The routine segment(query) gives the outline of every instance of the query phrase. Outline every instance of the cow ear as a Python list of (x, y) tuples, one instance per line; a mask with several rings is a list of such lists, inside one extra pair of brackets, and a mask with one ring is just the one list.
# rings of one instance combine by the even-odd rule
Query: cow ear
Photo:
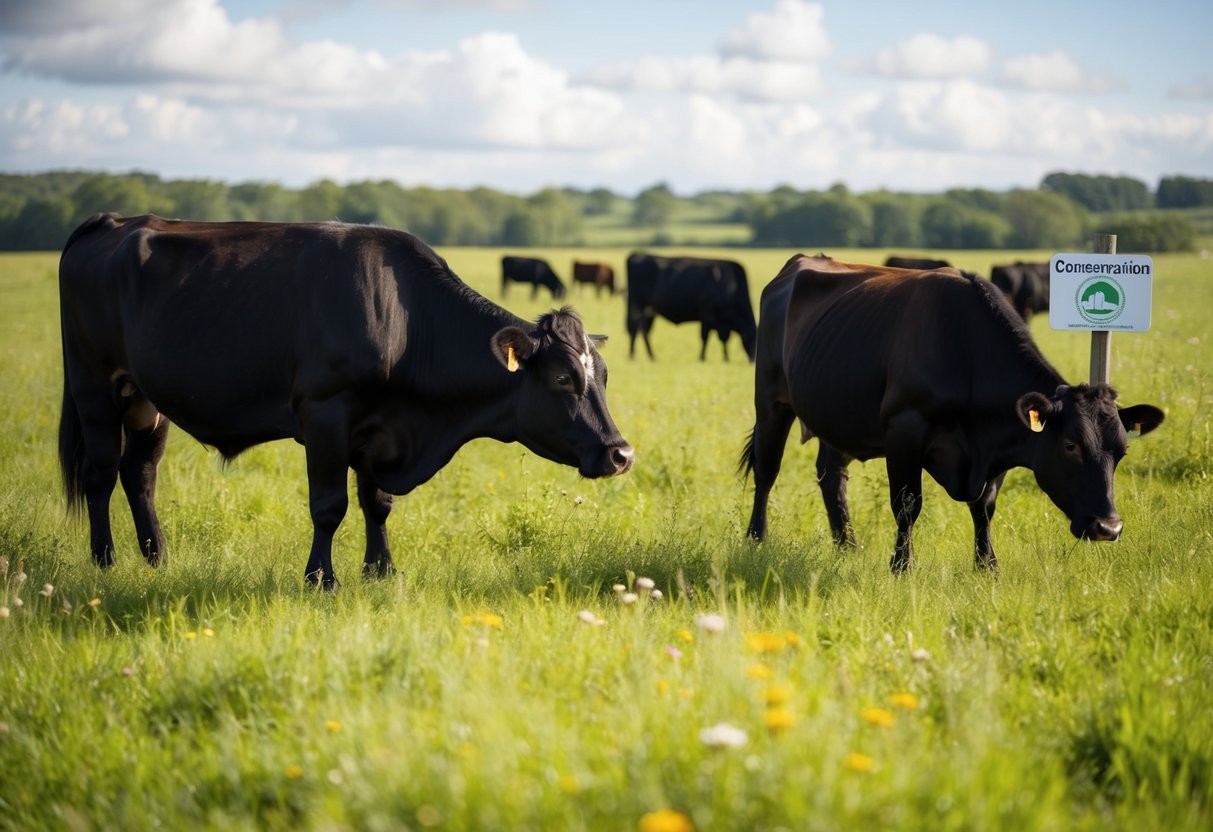
[(1054, 403), (1043, 394), (1036, 392), (1030, 392), (1021, 396), (1016, 403), (1017, 414), (1023, 424), (1035, 433), (1043, 431), (1047, 419), (1054, 414), (1056, 407)]
[(603, 334), (586, 334), (589, 340), (595, 349), (600, 349), (605, 344), (608, 339), (608, 336)]
[(535, 342), (528, 333), (518, 327), (510, 326), (498, 331), (493, 337), (491, 343), (493, 351), (500, 362), (511, 372), (519, 371), (521, 362), (525, 361), (534, 355), (536, 348)]
[(1130, 437), (1138, 437), (1149, 433), (1159, 426), (1165, 419), (1164, 413), (1155, 406), (1142, 404), (1119, 409), (1119, 416)]

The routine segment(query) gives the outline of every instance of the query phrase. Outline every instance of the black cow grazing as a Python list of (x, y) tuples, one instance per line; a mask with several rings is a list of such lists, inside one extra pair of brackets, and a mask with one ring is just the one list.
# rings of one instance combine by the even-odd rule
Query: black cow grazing
[(93, 560), (103, 567), (115, 562), (108, 507), (115, 482), (120, 478), (130, 504), (141, 552), (153, 566), (166, 555), (154, 504), (157, 464), (164, 451), (170, 420), (229, 459), (254, 444), (290, 437), (305, 446), (313, 538), (305, 572), (309, 582), (337, 585), (331, 557), (332, 538), (348, 509), (347, 470), (353, 468), (366, 527), (364, 574), (385, 575), (393, 569), (385, 527), (393, 499), (426, 482), (475, 436), (520, 442), (538, 455), (573, 467), (590, 479), (625, 473), (634, 455), (612, 421), (605, 398), (606, 367), (578, 317), (568, 308), (527, 323), (469, 289), (434, 251), (412, 235), (388, 228), (346, 224), (202, 223), (105, 214), (92, 217), (70, 236), (60, 261), (60, 292), (65, 384), (58, 448), (69, 505), (87, 504)]
[(846, 496), (846, 468), (853, 459), (886, 458), (891, 504), (898, 526), (891, 568), (900, 573), (913, 565), (911, 532), (922, 505), (922, 473), (924, 469), (956, 500), (968, 503), (974, 525), (976, 564), (989, 569), (997, 564), (989, 526), (1005, 473), (1016, 466), (1033, 469), (1038, 484), (1069, 519), (1073, 536), (1115, 541), (1124, 527), (1114, 505), (1113, 472), (1126, 450), (1127, 432), (1142, 436), (1163, 423), (1163, 412), (1149, 404), (1117, 409), (1115, 392), (1106, 385), (1069, 386), (1036, 347), (1026, 327), (991, 283), (947, 268), (928, 273), (840, 263), (829, 258), (796, 255), (762, 292), (755, 385), (756, 424), (740, 460), (743, 472), (753, 472), (756, 490), (748, 534), (760, 540), (767, 530), (767, 499), (777, 476), (787, 435), (795, 419), (801, 422), (801, 439), (820, 438), (817, 471), (833, 536), (840, 545), (854, 543)]
[(531, 284), (531, 297), (535, 298), (541, 285), (550, 290), (554, 299), (564, 298), (566, 288), (547, 262), (543, 259), (513, 256), (504, 256), (502, 260), (502, 297), (506, 296), (509, 283), (514, 282)]
[(633, 358), (637, 333), (641, 335), (650, 359), (654, 358), (648, 332), (658, 314), (675, 323), (700, 321), (702, 345), (700, 359), (704, 361), (711, 331), (716, 331), (722, 344), (725, 360), (728, 361), (728, 340), (731, 333), (737, 332), (750, 359), (754, 360), (757, 328), (745, 270), (740, 264), (732, 261), (697, 258), (669, 258), (633, 252), (627, 259), (627, 327), (629, 334), (629, 356)]
[(609, 294), (614, 295), (616, 291), (615, 274), (613, 269), (610, 265), (603, 263), (586, 263), (574, 261), (572, 272), (572, 281), (574, 285), (581, 284), (595, 287), (596, 295), (600, 296), (603, 288), (607, 289)]
[(1006, 294), (1012, 306), (1026, 322), (1035, 313), (1049, 310), (1050, 295), (1050, 263), (1029, 263), (1018, 261), (1014, 264), (993, 266), (990, 280)]
[(925, 258), (902, 257), (893, 255), (886, 258), (884, 265), (888, 267), (917, 270), (931, 270), (949, 267), (949, 262), (945, 260)]

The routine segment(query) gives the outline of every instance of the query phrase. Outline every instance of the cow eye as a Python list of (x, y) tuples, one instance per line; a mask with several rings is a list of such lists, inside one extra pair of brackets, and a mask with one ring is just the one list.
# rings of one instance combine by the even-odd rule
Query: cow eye
[(1063, 447), (1066, 453), (1073, 456), (1079, 455), (1079, 446), (1074, 442), (1068, 439), (1063, 441)]
[(559, 387), (567, 387), (571, 386), (571, 376), (568, 374), (561, 373), (554, 376), (554, 382)]

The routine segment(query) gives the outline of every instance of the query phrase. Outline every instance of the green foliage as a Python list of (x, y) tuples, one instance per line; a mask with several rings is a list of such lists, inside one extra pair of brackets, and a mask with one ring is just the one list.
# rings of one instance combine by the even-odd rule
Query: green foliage
[(1097, 224), (1099, 233), (1117, 234), (1117, 250), (1123, 253), (1193, 251), (1196, 245), (1195, 226), (1181, 215), (1168, 211), (1145, 214), (1113, 215), (1100, 219)]
[(1003, 207), (1003, 216), (1011, 227), (1006, 243), (1011, 247), (1061, 250), (1067, 247), (1079, 245), (1086, 234), (1086, 215), (1082, 208), (1065, 195), (1043, 191), (1015, 190), (1006, 195)]
[[(832, 546), (815, 480), (814, 449), (790, 440), (771, 504), (772, 538), (757, 547), (742, 539), (752, 491), (733, 471), (752, 421), (753, 366), (713, 350), (698, 362), (698, 327), (656, 323), (657, 362), (627, 360), (622, 301), (586, 294), (573, 298), (589, 329), (608, 334), (611, 413), (637, 450), (636, 468), (623, 478), (589, 482), (514, 445), (474, 441), (430, 482), (398, 500), (388, 527), (400, 573), (384, 581), (358, 581), (364, 533), (354, 508), (336, 537), (335, 562), (344, 587), (330, 596), (302, 588), (309, 531), (303, 449), (289, 440), (253, 448), (228, 466), (174, 427), (160, 472), (159, 503), (171, 553), (157, 571), (139, 561), (120, 488), (111, 505), (120, 562), (104, 573), (89, 563), (86, 523), (64, 515), (54, 458), (61, 380), (54, 254), (0, 256), (0, 382), (10, 394), (0, 428), (0, 624), (0, 829), (173, 829), (634, 829), (645, 813), (673, 808), (701, 828), (1204, 830), (1213, 825), (1213, 599), (1213, 370), (1207, 333), (1213, 330), (1207, 267), (1196, 255), (1158, 254), (1152, 330), (1115, 338), (1113, 379), (1125, 404), (1150, 400), (1167, 410), (1167, 423), (1132, 446), (1117, 473), (1117, 500), (1127, 531), (1117, 545), (1078, 543), (1026, 470), (1009, 474), (993, 525), (1001, 575), (973, 571), (970, 514), (928, 480), (916, 572), (894, 579), (886, 569), (894, 534), (883, 463), (854, 464), (849, 487), (859, 549), (841, 553)], [(1031, 328), (1047, 356), (1074, 382), (1086, 376), (1087, 339), (1035, 320)], [(496, 297), (500, 248), (442, 248), (450, 265), (480, 292)], [(791, 253), (785, 249), (706, 252), (742, 261), (756, 296)], [(575, 257), (611, 263), (621, 275), (628, 248), (536, 250), (560, 269)], [(744, 747), (707, 747), (699, 732), (725, 722), (746, 732)], [(637, 589), (636, 576), (652, 577), (665, 599), (623, 604), (612, 584)], [(948, 257), (959, 266), (986, 272), (990, 254), (957, 250)], [(881, 262), (886, 250), (833, 251), (847, 261)], [(516, 294), (509, 305), (530, 318), (548, 305)], [(708, 612), (725, 616), (725, 631), (713, 635), (696, 624)]]
[[(1077, 174), (1054, 172), (1045, 176), (1040, 185), (1041, 190), (1064, 194), (1076, 203), (1093, 212), (1134, 211), (1153, 207), (1153, 201), (1145, 183), (1131, 177)], [(1159, 192), (1161, 196), (1166, 178), (1160, 182)], [(1160, 202), (1159, 207), (1166, 207)]]
[(632, 224), (639, 227), (654, 228), (660, 228), (668, 223), (676, 208), (677, 198), (665, 183), (659, 183), (640, 192), (635, 200), (632, 218)]
[(1213, 180), (1181, 176), (1162, 177), (1159, 183), (1157, 197), (1157, 208), (1188, 208), (1213, 206)]

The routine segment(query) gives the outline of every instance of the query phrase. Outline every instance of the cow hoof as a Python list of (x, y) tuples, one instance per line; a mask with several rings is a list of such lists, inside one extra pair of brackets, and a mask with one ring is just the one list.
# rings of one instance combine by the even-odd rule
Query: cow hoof
[(899, 576), (907, 574), (913, 569), (914, 561), (912, 557), (901, 557), (895, 554), (890, 561), (890, 570), (895, 576)]
[(398, 571), (390, 560), (382, 560), (377, 562), (368, 562), (363, 564), (362, 575), (364, 579), (381, 579), (395, 575)]

